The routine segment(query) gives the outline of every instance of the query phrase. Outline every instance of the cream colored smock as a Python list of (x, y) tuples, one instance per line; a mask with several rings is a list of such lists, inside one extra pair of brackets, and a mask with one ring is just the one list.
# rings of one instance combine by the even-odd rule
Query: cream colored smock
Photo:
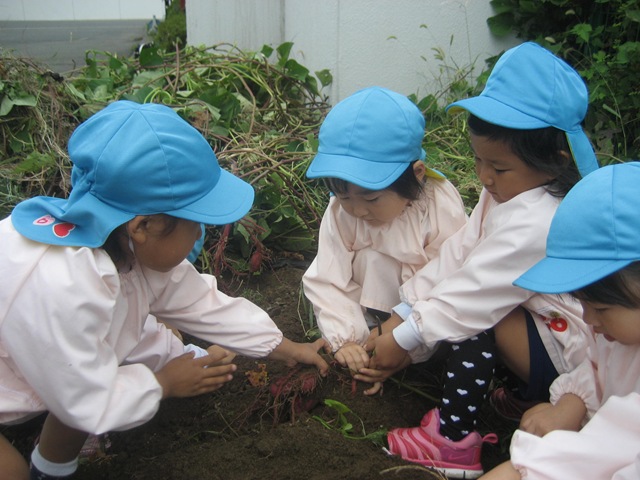
[(576, 369), (557, 378), (551, 387), (551, 402), (555, 404), (562, 395), (571, 393), (581, 397), (587, 407), (587, 422), (580, 432), (554, 431), (541, 438), (519, 430), (515, 432), (511, 445), (511, 462), (521, 474), (523, 479), (547, 480), (584, 479), (596, 480), (603, 479), (628, 480), (640, 478), (640, 347), (636, 345), (624, 345), (606, 340), (602, 335), (597, 335), (595, 348), (590, 349), (589, 356)]
[(511, 283), (545, 256), (546, 239), (551, 220), (561, 200), (540, 187), (522, 193), (504, 203), (497, 203), (484, 188), (467, 224), (440, 247), (439, 254), (401, 287), (402, 303), (394, 309), (405, 321), (392, 332), (399, 344), (411, 353), (414, 362), (426, 360), (439, 342), (460, 342), (491, 328), (516, 307), (521, 305), (532, 313), (543, 342), (558, 372), (562, 373), (576, 367), (585, 357), (587, 345), (592, 341), (591, 332), (581, 319), (582, 309), (579, 303), (568, 295), (542, 295), (515, 286)]
[(389, 312), (399, 301), (398, 287), (434, 257), (443, 241), (465, 224), (467, 219), (462, 200), (457, 190), (449, 181), (429, 178), (422, 196), (408, 206), (402, 214), (389, 223), (381, 226), (372, 226), (363, 220), (353, 217), (344, 211), (335, 197), (331, 198), (321, 223), (317, 256), (303, 277), (304, 292), (312, 304), (319, 329), (335, 351), (348, 342), (364, 343), (369, 335), (369, 328), (362, 308), (369, 308)]
[(116, 430), (125, 430), (147, 422), (158, 410), (162, 392), (154, 374), (171, 359), (184, 353), (184, 345), (167, 329), (153, 320), (151, 314), (182, 331), (246, 356), (265, 357), (282, 342), (282, 333), (265, 312), (245, 299), (229, 297), (217, 290), (215, 277), (201, 274), (186, 260), (169, 272), (162, 273), (135, 266), (128, 273), (119, 273), (105, 251), (100, 249), (52, 246), (28, 240), (15, 231), (9, 218), (0, 221), (0, 423), (12, 423), (48, 409), (68, 426), (95, 434)]

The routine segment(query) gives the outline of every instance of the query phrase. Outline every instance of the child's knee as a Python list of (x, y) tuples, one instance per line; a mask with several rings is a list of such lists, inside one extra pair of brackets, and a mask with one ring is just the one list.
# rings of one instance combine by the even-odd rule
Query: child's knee
[(29, 468), (25, 459), (1, 433), (0, 435), (0, 472), (2, 472), (4, 478), (19, 480), (29, 480)]

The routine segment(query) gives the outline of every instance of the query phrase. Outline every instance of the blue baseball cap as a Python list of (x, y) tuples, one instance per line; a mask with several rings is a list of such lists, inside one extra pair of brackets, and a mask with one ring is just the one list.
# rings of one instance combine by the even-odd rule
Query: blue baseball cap
[(565, 132), (570, 149), (579, 171), (583, 177), (599, 167), (593, 148), (581, 126), (588, 108), (588, 92), (585, 82), (571, 66), (548, 50), (533, 42), (526, 42), (505, 52), (496, 63), (487, 81), (485, 88), (479, 96), (457, 101), (446, 107), (446, 111), (466, 110), (484, 121), (507, 128), (524, 130), (554, 127)]
[[(381, 87), (370, 87), (359, 91), (341, 101), (330, 110), (320, 128), (318, 151), (306, 173), (308, 178), (332, 177), (341, 179), (370, 190), (380, 190), (390, 186), (415, 160), (424, 160), (426, 155), (422, 145), (425, 132), (425, 120), (419, 108), (405, 96)], [(444, 179), (442, 174), (430, 169), (429, 175)]]
[(23, 235), (38, 242), (56, 245), (100, 247), (114, 229), (137, 216), (161, 213), (205, 224), (223, 225), (241, 219), (252, 206), (254, 191), (249, 184), (221, 168), (211, 147), (203, 136), (169, 107), (157, 104), (139, 104), (128, 101), (116, 101), (91, 117), (74, 130), (68, 144), (69, 155), (73, 164), (71, 180), (73, 188), (68, 199), (41, 196), (23, 201), (16, 206), (11, 215), (14, 226)]
[(559, 206), (553, 218), (547, 238), (546, 257), (517, 279), (514, 284), (526, 289), (543, 293), (558, 293), (571, 292), (591, 284), (619, 270), (640, 259), (640, 216), (637, 209), (640, 202), (640, 161), (620, 164), (603, 167), (583, 178), (571, 189)]

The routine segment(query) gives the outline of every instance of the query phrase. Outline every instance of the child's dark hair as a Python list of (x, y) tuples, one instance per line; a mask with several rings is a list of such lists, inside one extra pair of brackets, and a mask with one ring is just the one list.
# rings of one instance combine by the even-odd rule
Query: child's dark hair
[(567, 141), (565, 132), (554, 127), (526, 130), (508, 128), (489, 123), (471, 114), (468, 119), (468, 126), (473, 134), (506, 144), (517, 157), (530, 167), (554, 177), (545, 187), (550, 194), (563, 198), (568, 192), (581, 178)]
[[(117, 265), (121, 262), (125, 261), (129, 256), (129, 252), (124, 251), (121, 246), (120, 238), (127, 236), (126, 227), (127, 223), (121, 225), (110, 233), (102, 247), (109, 255), (112, 261)], [(159, 236), (163, 237), (168, 235), (175, 230), (179, 220), (179, 218), (163, 214), (157, 214), (163, 216), (164, 225), (163, 229), (159, 232)]]
[[(422, 194), (424, 187), (424, 182), (420, 182), (416, 177), (413, 167), (413, 163), (410, 163), (406, 170), (390, 185), (383, 190), (393, 191), (401, 197), (411, 201), (417, 200)], [(335, 194), (343, 194), (347, 193), (349, 182), (335, 177), (324, 178), (325, 185), (328, 189)]]
[(597, 304), (616, 305), (631, 309), (636, 309), (640, 308), (640, 261), (636, 261), (616, 272), (607, 276), (602, 279), (572, 293), (574, 297), (580, 300)]

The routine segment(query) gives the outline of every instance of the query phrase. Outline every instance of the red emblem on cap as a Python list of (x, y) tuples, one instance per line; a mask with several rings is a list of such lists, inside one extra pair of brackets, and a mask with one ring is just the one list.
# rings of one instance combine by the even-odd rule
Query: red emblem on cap
[(69, 235), (71, 231), (75, 229), (75, 224), (65, 222), (63, 223), (55, 224), (53, 227), (53, 231), (56, 236), (60, 238), (63, 238)]
[(33, 223), (34, 225), (45, 226), (49, 225), (55, 222), (55, 218), (50, 215), (44, 215), (44, 216), (37, 218)]

